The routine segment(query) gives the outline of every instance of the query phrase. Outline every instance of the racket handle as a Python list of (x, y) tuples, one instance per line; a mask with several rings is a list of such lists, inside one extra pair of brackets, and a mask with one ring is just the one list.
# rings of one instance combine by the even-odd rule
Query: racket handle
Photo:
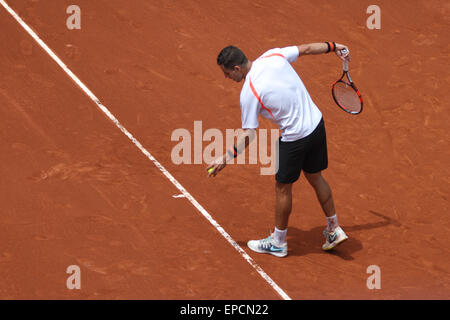
[[(348, 60), (344, 60), (346, 61), (343, 61), (343, 70), (347, 72), (348, 70)], [(348, 53), (348, 50), (345, 48), (341, 50), (341, 54), (344, 55)]]
[(343, 61), (343, 69), (346, 73), (348, 70), (348, 61), (346, 60), (347, 61)]

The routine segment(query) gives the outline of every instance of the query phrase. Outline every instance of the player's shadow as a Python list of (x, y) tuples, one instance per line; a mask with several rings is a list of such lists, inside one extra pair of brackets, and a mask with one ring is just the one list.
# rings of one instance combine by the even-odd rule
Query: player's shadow
[[(343, 230), (346, 232), (349, 238), (346, 242), (332, 250), (326, 252), (321, 249), (321, 247), (325, 239), (322, 233), (326, 226), (316, 227), (310, 230), (302, 230), (291, 226), (288, 230), (289, 256), (301, 256), (313, 253), (319, 254), (332, 254), (346, 260), (354, 260), (352, 254), (363, 249), (362, 242), (357, 237), (357, 231), (379, 228), (383, 228), (389, 225), (400, 227), (401, 225), (398, 221), (375, 211), (369, 210), (370, 213), (382, 219), (378, 222), (350, 226), (348, 225), (342, 225)], [(362, 232), (360, 236), (365, 236)]]

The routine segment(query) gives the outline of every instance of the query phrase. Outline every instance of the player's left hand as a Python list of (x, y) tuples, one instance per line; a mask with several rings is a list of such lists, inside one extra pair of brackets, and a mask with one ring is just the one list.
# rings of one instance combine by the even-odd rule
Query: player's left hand
[(218, 157), (214, 162), (209, 165), (208, 166), (206, 169), (208, 172), (208, 177), (215, 177), (226, 165), (226, 161), (225, 157)]

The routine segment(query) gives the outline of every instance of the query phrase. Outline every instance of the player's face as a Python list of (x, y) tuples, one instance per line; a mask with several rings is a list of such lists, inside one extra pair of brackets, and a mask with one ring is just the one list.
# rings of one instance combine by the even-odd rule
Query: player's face
[(228, 78), (234, 81), (239, 82), (243, 79), (243, 74), (240, 67), (239, 66), (235, 66), (231, 69), (226, 68), (222, 65), (220, 66), (226, 78)]

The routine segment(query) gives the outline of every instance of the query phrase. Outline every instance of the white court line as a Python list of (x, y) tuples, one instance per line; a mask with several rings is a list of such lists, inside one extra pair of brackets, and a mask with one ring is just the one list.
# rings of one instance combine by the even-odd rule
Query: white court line
[(30, 35), (69, 76), (109, 118), (133, 143), (146, 157), (154, 163), (154, 164), (170, 181), (219, 232), (239, 253), (260, 275), (283, 299), (288, 300), (292, 300), (264, 271), (231, 237), (212, 217), (191, 195), (153, 156), (145, 149), (139, 141), (135, 139), (131, 133), (124, 127), (120, 123), (115, 117), (100, 101), (61, 60), (39, 37), (15, 12), (4, 0), (0, 0), (0, 3), (13, 17)]

